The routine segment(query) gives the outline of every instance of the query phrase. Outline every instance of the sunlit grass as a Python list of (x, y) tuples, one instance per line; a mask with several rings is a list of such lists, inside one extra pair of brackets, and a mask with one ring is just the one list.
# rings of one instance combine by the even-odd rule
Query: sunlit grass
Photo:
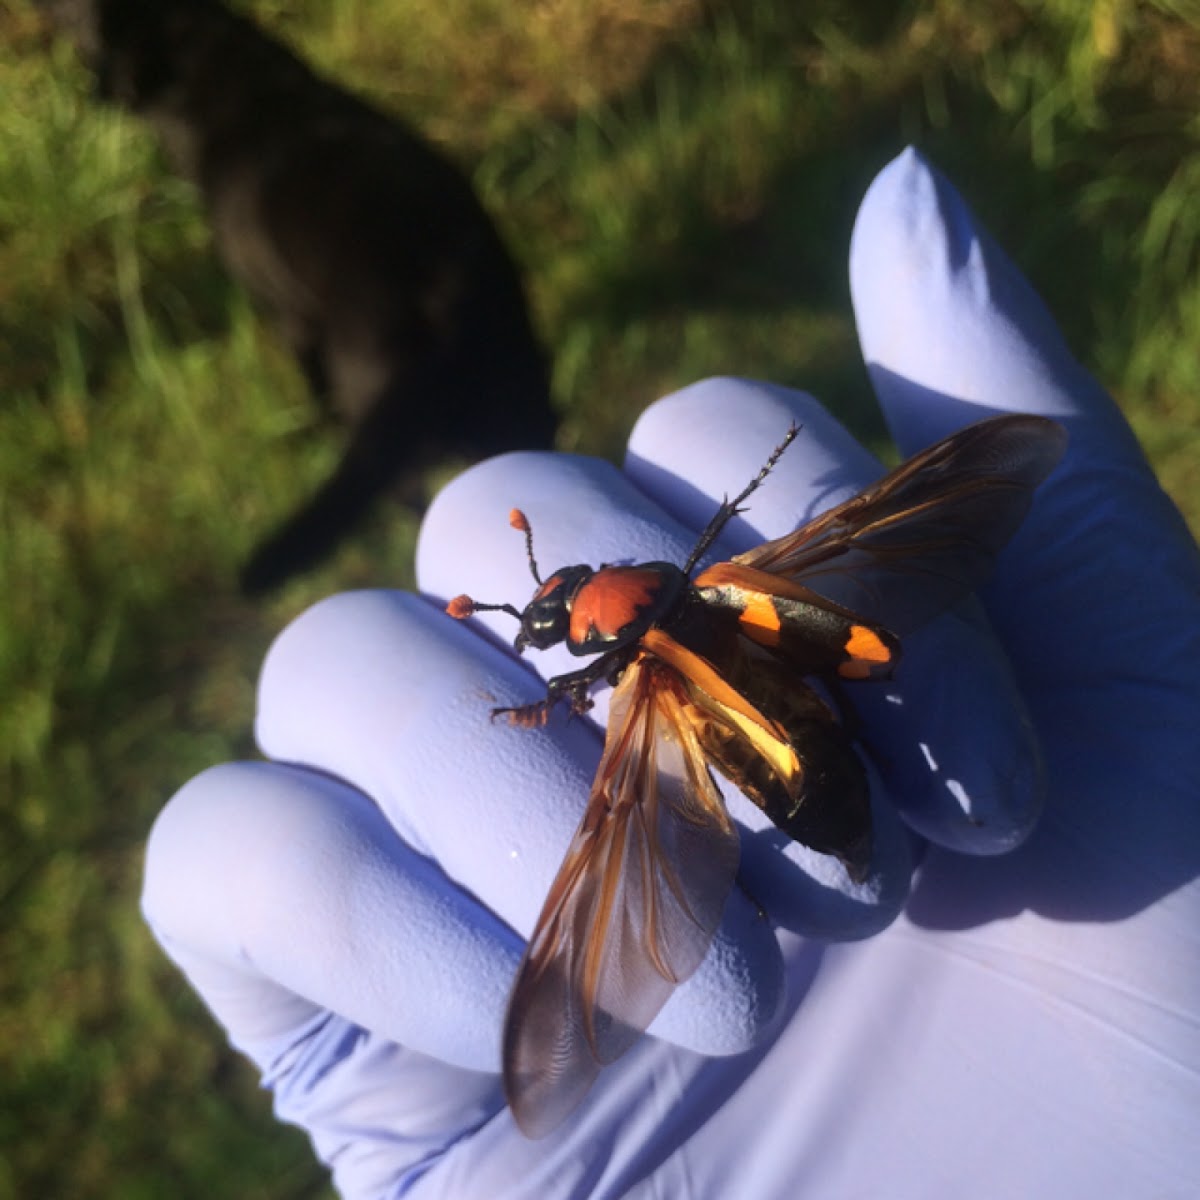
[[(65, 48), (43, 42), (31, 7), (17, 0), (0, 15), (0, 574), (6, 618), (0, 625), (0, 1044), (0, 1197), (311, 1197), (326, 1189), (299, 1136), (276, 1129), (265, 1101), (143, 931), (136, 909), (142, 839), (172, 789), (206, 764), (253, 752), (248, 733), (257, 664), (275, 629), (309, 600), (339, 587), (408, 582), (413, 522), (385, 511), (326, 568), (257, 609), (238, 599), (232, 583), (244, 554), (334, 463), (341, 437), (316, 426), (295, 365), (212, 260), (206, 224), (190, 188), (170, 175), (140, 124), (90, 104), (87, 80)], [(1047, 297), (1076, 351), (1120, 399), (1172, 493), (1200, 529), (1200, 207), (1200, 24), (1169, 1), (982, 5), (689, 0), (265, 0), (250, 7), (331, 72), (414, 120), (465, 166), (524, 262), (554, 366), (564, 448), (616, 455), (638, 411), (655, 396), (711, 372), (754, 374), (813, 389), (868, 439), (879, 436), (854, 339), (844, 267), (852, 212), (873, 172), (912, 139), (946, 167)]]

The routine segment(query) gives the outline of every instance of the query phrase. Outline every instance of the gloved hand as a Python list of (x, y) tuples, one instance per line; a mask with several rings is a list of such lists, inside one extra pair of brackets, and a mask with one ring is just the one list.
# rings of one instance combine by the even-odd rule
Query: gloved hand
[[(744, 886), (772, 920), (735, 889), (710, 955), (636, 1047), (603, 1075), (579, 1111), (544, 1141), (524, 1140), (504, 1107), (496, 1074), (505, 995), (528, 934), (583, 807), (601, 744), (592, 724), (558, 718), (538, 731), (488, 721), (490, 707), (532, 701), (568, 660), (554, 651), (517, 660), (484, 632), (446, 618), (436, 601), (386, 591), (340, 595), (315, 606), (280, 636), (263, 669), (257, 736), (271, 762), (217, 766), (182, 789), (159, 817), (149, 844), (143, 908), (155, 934), (274, 1092), (279, 1118), (305, 1126), (343, 1196), (535, 1197), (665, 1195), (673, 1197), (1187, 1195), (1199, 1176), (1200, 1038), (1195, 1000), (1200, 979), (1200, 565), (1193, 542), (1111, 402), (1068, 354), (1042, 305), (940, 177), (910, 150), (883, 171), (864, 200), (851, 249), (851, 274), (861, 341), (882, 406), (905, 453), (997, 410), (1041, 412), (1067, 424), (1072, 444), (982, 596), (995, 636), (972, 614), (945, 616), (909, 640), (895, 685), (860, 685), (853, 698), (874, 763), (875, 864), (865, 884), (852, 886), (836, 862), (782, 841), (744, 800), (725, 789), (742, 830)], [(746, 484), (793, 418), (805, 427), (720, 549), (726, 553), (780, 533), (855, 490), (879, 470), (809, 398), (763, 385), (717, 379), (653, 405), (634, 430), (625, 472), (568, 456), (509, 456), (468, 471), (435, 501), (424, 526), (417, 569), (424, 592), (524, 604), (533, 590), (519, 537), (505, 525), (514, 504), (530, 516), (543, 573), (570, 562), (682, 560), (721, 496)], [(1042, 796), (1036, 742), (1044, 752), (1046, 812), (1032, 834)], [(495, 613), (486, 620), (508, 644), (516, 625)]]

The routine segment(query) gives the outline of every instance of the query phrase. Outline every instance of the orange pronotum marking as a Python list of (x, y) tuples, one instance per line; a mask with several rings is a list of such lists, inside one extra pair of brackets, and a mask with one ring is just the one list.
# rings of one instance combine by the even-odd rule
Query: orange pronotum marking
[(602, 636), (613, 636), (636, 619), (641, 611), (651, 606), (662, 582), (659, 573), (652, 569), (630, 567), (626, 568), (610, 568), (598, 574), (581, 588), (575, 598), (571, 613), (570, 638), (577, 643), (585, 641), (590, 629), (596, 629)]

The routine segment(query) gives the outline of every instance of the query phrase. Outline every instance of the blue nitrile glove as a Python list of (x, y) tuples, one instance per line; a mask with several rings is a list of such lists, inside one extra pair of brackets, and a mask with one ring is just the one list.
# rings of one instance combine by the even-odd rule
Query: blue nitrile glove
[[(282, 634), (263, 667), (258, 736), (272, 762), (218, 766), (180, 790), (150, 838), (144, 905), (155, 934), (274, 1092), (280, 1117), (306, 1127), (344, 1197), (839, 1197), (1190, 1196), (1200, 1175), (1200, 886), (1200, 566), (1194, 544), (1107, 396), (1071, 358), (1042, 305), (942, 179), (911, 151), (883, 171), (864, 199), (850, 264), (860, 336), (880, 400), (905, 454), (994, 411), (1042, 412), (1067, 424), (1072, 443), (982, 597), (996, 637), (968, 613), (948, 615), (909, 640), (897, 681), (854, 691), (873, 758), (877, 848), (872, 875), (856, 889), (834, 861), (779, 842), (745, 801), (730, 802), (743, 828), (743, 883), (771, 920), (735, 889), (711, 955), (633, 1051), (606, 1071), (577, 1113), (544, 1141), (524, 1140), (504, 1107), (496, 1074), (506, 991), (528, 934), (584, 804), (600, 747), (594, 726), (557, 716), (541, 731), (488, 721), (489, 707), (532, 700), (566, 655), (529, 653), (524, 662), (439, 609), (456, 592), (523, 606), (534, 587), (506, 513), (518, 504), (532, 520), (541, 565), (682, 557), (722, 494), (742, 487), (794, 417), (805, 427), (721, 549), (735, 549), (792, 527), (878, 474), (878, 467), (806, 396), (730, 379), (701, 383), (651, 407), (633, 433), (626, 472), (567, 456), (512, 456), (483, 464), (448, 486), (428, 514), (419, 551), (419, 581), (432, 600), (390, 592), (344, 594), (317, 605)], [(930, 841), (908, 893), (910, 845), (898, 814)], [(1037, 823), (1040, 793), (1033, 729), (1044, 753), (1046, 810)], [(486, 620), (509, 643), (516, 625), (494, 613)]]

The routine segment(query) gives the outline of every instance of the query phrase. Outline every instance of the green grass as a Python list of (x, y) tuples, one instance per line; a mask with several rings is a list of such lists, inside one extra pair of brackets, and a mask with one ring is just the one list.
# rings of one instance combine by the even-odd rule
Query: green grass
[[(179, 784), (206, 764), (253, 752), (248, 732), (257, 664), (274, 630), (313, 598), (340, 587), (409, 581), (413, 525), (386, 511), (328, 567), (259, 608), (239, 600), (231, 581), (249, 546), (329, 469), (340, 438), (314, 427), (295, 367), (214, 263), (193, 193), (167, 172), (139, 125), (94, 107), (72, 55), (40, 38), (30, 7), (15, 0), (0, 15), (0, 583), (7, 615), (0, 630), (0, 1062), (0, 1197), (313, 1197), (329, 1193), (299, 1134), (275, 1127), (251, 1072), (231, 1055), (142, 928), (136, 906), (143, 839), (157, 809)], [(658, 394), (712, 372), (743, 372), (812, 388), (869, 440), (881, 437), (854, 342), (844, 262), (855, 205), (874, 172), (908, 140), (918, 141), (956, 180), (1048, 299), (1077, 353), (1113, 389), (1192, 526), (1200, 529), (1200, 118), (1200, 14), (1182, 3), (942, 0), (934, 4), (708, 0), (404, 0), (266, 0), (251, 7), (322, 64), (418, 124), (466, 165), (524, 261), (555, 368), (563, 447), (615, 456), (638, 411)]]

